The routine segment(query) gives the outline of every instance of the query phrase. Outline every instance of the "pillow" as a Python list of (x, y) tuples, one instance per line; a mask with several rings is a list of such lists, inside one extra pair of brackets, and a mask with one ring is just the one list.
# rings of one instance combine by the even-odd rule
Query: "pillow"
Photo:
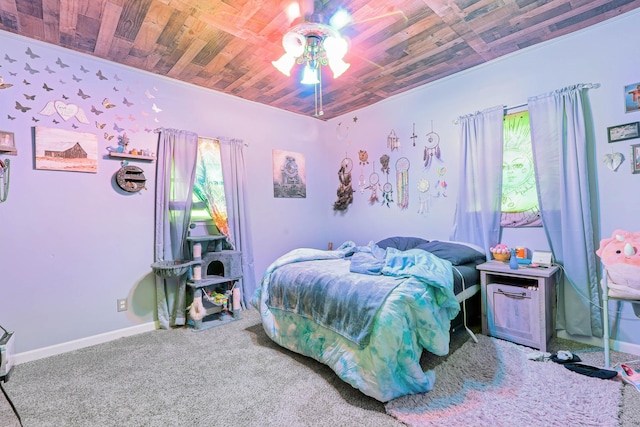
[(434, 240), (430, 242), (418, 245), (415, 249), (421, 249), (429, 252), (441, 258), (449, 261), (454, 265), (459, 265), (479, 261), (486, 261), (486, 257), (485, 254), (477, 251), (468, 246), (461, 244)]
[(427, 243), (429, 241), (421, 238), (413, 237), (406, 237), (396, 236), (394, 237), (390, 237), (377, 242), (377, 246), (383, 249), (390, 247), (403, 251), (414, 248), (419, 245)]

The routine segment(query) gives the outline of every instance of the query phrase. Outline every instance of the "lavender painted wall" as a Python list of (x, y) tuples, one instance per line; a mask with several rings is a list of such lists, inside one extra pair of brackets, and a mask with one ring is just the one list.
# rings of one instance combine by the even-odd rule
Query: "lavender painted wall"
[[(329, 219), (327, 240), (340, 240), (345, 236), (360, 243), (394, 234), (417, 235), (430, 239), (448, 239), (451, 229), (458, 186), (459, 130), (454, 121), (457, 117), (497, 105), (514, 106), (526, 103), (527, 98), (578, 83), (601, 83), (601, 88), (589, 90), (596, 140), (592, 151), (596, 168), (592, 171), (596, 184), (593, 192), (599, 226), (594, 231), (599, 238), (609, 237), (616, 228), (639, 231), (640, 199), (637, 195), (640, 175), (631, 174), (629, 145), (640, 143), (640, 139), (608, 144), (606, 127), (640, 120), (640, 112), (624, 113), (624, 86), (640, 82), (640, 49), (631, 34), (636, 34), (640, 20), (640, 12), (635, 11), (565, 37), (538, 45), (413, 90), (352, 114), (332, 119), (321, 135), (331, 149), (332, 162), (335, 170), (346, 152), (357, 162), (357, 151), (367, 149), (370, 159), (377, 160), (383, 153), (390, 154), (393, 163), (399, 156), (407, 156), (411, 160), (409, 209), (401, 210), (396, 206), (389, 208), (378, 203), (372, 206), (368, 204), (369, 191), (356, 192), (353, 206), (346, 215), (335, 214)], [(422, 177), (428, 179), (432, 187), (441, 178), (434, 171), (440, 165), (446, 167), (447, 197), (433, 198), (428, 214), (419, 214), (419, 195), (416, 182)], [(503, 242), (511, 246), (522, 246), (532, 249), (549, 250), (543, 228), (531, 229), (504, 229)], [(631, 304), (623, 304), (619, 329), (612, 337), (631, 344), (634, 352), (640, 352), (639, 320), (633, 312)], [(440, 137), (442, 161), (426, 170), (422, 161), (427, 132), (431, 132), (431, 124)], [(601, 160), (604, 154), (620, 151), (626, 159), (615, 172), (607, 168)], [(392, 152), (386, 146), (387, 137), (393, 129), (402, 143), (400, 150)], [(349, 137), (346, 141), (336, 137), (337, 129), (349, 124)], [(416, 148), (412, 144), (413, 122), (416, 128)], [(364, 169), (366, 178), (372, 170), (369, 164)], [(395, 174), (393, 167), (389, 180), (395, 184)], [(358, 180), (359, 168), (354, 175), (354, 182)]]
[[(361, 245), (391, 235), (415, 235), (433, 239), (449, 238), (458, 185), (458, 127), (452, 122), (458, 116), (500, 104), (511, 106), (524, 103), (528, 97), (580, 82), (601, 83), (601, 88), (590, 91), (597, 140), (595, 149), (598, 210), (601, 222), (597, 233), (608, 237), (615, 227), (637, 230), (640, 203), (634, 196), (640, 175), (631, 175), (628, 158), (616, 173), (606, 168), (599, 159), (613, 148), (628, 157), (629, 147), (636, 140), (607, 144), (606, 127), (640, 120), (640, 112), (624, 114), (622, 86), (640, 81), (640, 57), (637, 45), (628, 35), (637, 33), (640, 13), (633, 12), (564, 38), (539, 45), (327, 122), (295, 115), (7, 33), (0, 32), (0, 74), (11, 87), (0, 90), (0, 130), (15, 132), (19, 155), (12, 156), (11, 187), (8, 201), (0, 205), (0, 324), (16, 331), (18, 353), (119, 330), (153, 321), (155, 294), (150, 264), (153, 260), (153, 224), (155, 163), (131, 162), (145, 170), (148, 191), (126, 196), (115, 189), (111, 181), (121, 162), (99, 156), (97, 174), (34, 170), (31, 128), (35, 124), (61, 127), (97, 133), (100, 153), (106, 155), (106, 147), (116, 142), (104, 140), (104, 130), (114, 134), (113, 125), (129, 129), (132, 145), (155, 151), (157, 135), (143, 129), (163, 126), (194, 131), (204, 136), (243, 138), (249, 145), (246, 156), (249, 173), (248, 191), (251, 200), (256, 279), (277, 255), (299, 246), (325, 247), (330, 240), (336, 245), (350, 239)], [(394, 163), (400, 155), (410, 158), (409, 207), (401, 211), (396, 205), (368, 204), (370, 191), (357, 188), (360, 174), (368, 178), (375, 164), (383, 184), (387, 179), (380, 171), (379, 157), (386, 152), (392, 157), (390, 180), (397, 198)], [(306, 155), (307, 193), (306, 199), (277, 199), (273, 197), (271, 165), (272, 149), (295, 151)], [(332, 211), (338, 185), (337, 169), (345, 155), (353, 159), (354, 202), (345, 213)], [(64, 100), (63, 94), (85, 110), (91, 123), (85, 125), (38, 114), (48, 100)], [(534, 249), (547, 249), (544, 233), (539, 230), (505, 230), (504, 242)], [(432, 192), (425, 214), (419, 214), (417, 180), (425, 177), (433, 187), (438, 180), (447, 181), (446, 196)], [(425, 135), (432, 130), (440, 135), (441, 160), (426, 171), (422, 162)], [(618, 339), (640, 346), (640, 338), (632, 320), (622, 320)], [(117, 106), (96, 117), (91, 111), (91, 104), (98, 108), (106, 96)], [(392, 129), (401, 139), (400, 151), (389, 152), (385, 144)], [(116, 311), (116, 299), (128, 297), (130, 310), (121, 314)], [(358, 150), (368, 150), (369, 164), (359, 165)], [(25, 113), (15, 109), (15, 101), (33, 108)], [(630, 307), (624, 307), (622, 317), (636, 319)], [(410, 139), (413, 122), (418, 139), (414, 148)], [(27, 63), (41, 71), (32, 75), (23, 69)], [(85, 101), (77, 96), (78, 88), (92, 96)], [(29, 47), (41, 58), (31, 59), (25, 52)], [(99, 80), (95, 74), (99, 69), (109, 80)], [(23, 94), (37, 96), (30, 104)], [(95, 121), (106, 124), (104, 129), (95, 128)], [(151, 109), (153, 103), (163, 111), (156, 113)], [(123, 105), (125, 95), (133, 107)], [(47, 93), (44, 82), (55, 90)], [(56, 58), (70, 67), (61, 68)], [(16, 62), (4, 60), (5, 53)], [(92, 71), (83, 74), (81, 66)]]

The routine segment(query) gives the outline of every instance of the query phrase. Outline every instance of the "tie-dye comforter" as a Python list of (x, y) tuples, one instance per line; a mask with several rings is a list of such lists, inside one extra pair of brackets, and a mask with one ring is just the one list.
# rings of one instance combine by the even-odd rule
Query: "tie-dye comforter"
[[(453, 279), (451, 263), (422, 250), (412, 249), (404, 252), (388, 247), (382, 270), (383, 276), (372, 276), (347, 272), (346, 268), (329, 269), (328, 266), (337, 262), (350, 263), (349, 256), (358, 250), (352, 242), (346, 242), (333, 252), (313, 249), (297, 249), (279, 258), (265, 272), (261, 285), (253, 296), (252, 303), (260, 311), (264, 329), (269, 337), (281, 346), (301, 354), (311, 357), (332, 368), (341, 379), (370, 396), (384, 402), (403, 395), (431, 391), (435, 378), (433, 371), (424, 372), (419, 363), (423, 349), (438, 355), (448, 354), (450, 321), (456, 316), (460, 308), (453, 291)], [(366, 346), (362, 346), (331, 326), (323, 325), (310, 316), (298, 314), (294, 311), (268, 307), (271, 279), (275, 271), (297, 263), (322, 263), (328, 267), (323, 274), (340, 276), (341, 281), (347, 275), (362, 283), (368, 283), (362, 278), (377, 279), (367, 282), (372, 283), (384, 277), (396, 282), (378, 309), (374, 310), (372, 323), (362, 322), (363, 326), (368, 328)], [(331, 302), (327, 302), (326, 307), (335, 307)]]

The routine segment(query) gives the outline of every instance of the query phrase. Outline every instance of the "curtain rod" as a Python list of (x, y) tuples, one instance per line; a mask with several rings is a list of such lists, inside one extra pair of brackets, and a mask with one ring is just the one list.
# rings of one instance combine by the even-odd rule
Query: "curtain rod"
[[(220, 142), (237, 140), (236, 139), (238, 138), (222, 137), (212, 137), (202, 136), (198, 135), (199, 137), (207, 139), (216, 140)], [(152, 131), (155, 133), (160, 133), (162, 132), (162, 128), (157, 128)], [(245, 147), (249, 147), (249, 145), (247, 142), (243, 141), (240, 139)]]
[[(520, 104), (512, 106), (503, 106), (503, 109), (505, 112), (511, 110), (520, 108), (525, 107), (529, 104), (527, 103), (523, 103), (521, 104)], [(454, 119), (452, 122), (457, 125), (458, 123), (459, 125), (459, 119)]]

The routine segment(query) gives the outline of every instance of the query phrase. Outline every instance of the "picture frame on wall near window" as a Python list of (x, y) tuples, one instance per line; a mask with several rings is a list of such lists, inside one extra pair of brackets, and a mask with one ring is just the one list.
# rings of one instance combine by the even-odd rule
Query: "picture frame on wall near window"
[(640, 122), (633, 122), (625, 124), (609, 127), (607, 129), (608, 142), (611, 143), (638, 138), (640, 137)]
[(630, 146), (631, 152), (631, 170), (633, 174), (636, 174), (640, 173), (640, 144), (634, 144)]
[(625, 113), (640, 111), (640, 83), (635, 83), (633, 84), (627, 85), (624, 87), (625, 109)]

